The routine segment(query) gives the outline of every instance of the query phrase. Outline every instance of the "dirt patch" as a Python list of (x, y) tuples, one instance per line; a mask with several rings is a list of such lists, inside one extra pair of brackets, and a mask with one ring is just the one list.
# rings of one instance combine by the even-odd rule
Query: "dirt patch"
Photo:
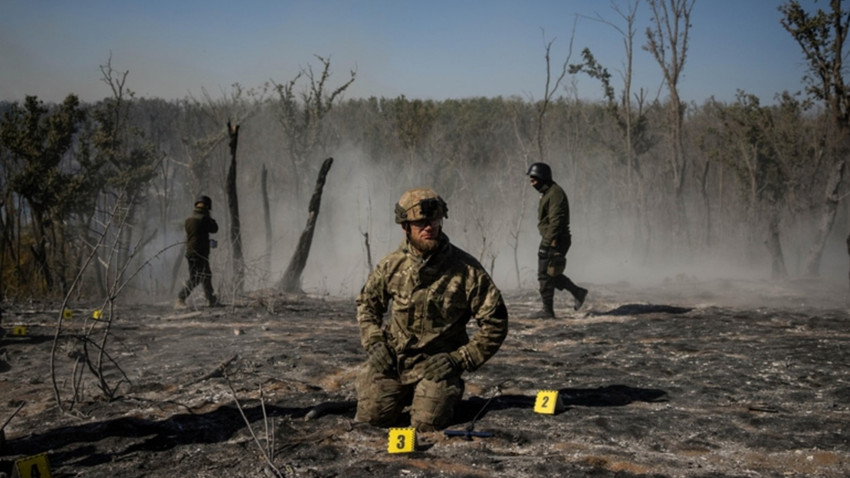
[[(703, 282), (679, 278), (653, 287), (632, 287), (627, 284), (592, 285), (586, 308), (574, 313), (565, 295), (556, 297), (557, 320), (529, 319), (539, 305), (535, 292), (507, 292), (511, 331), (501, 351), (479, 371), (466, 375), (467, 389), (451, 430), (472, 430), (491, 433), (490, 437), (448, 437), (442, 433), (419, 434), (414, 453), (388, 454), (387, 430), (354, 423), (354, 375), (364, 356), (360, 347), (353, 300), (310, 296), (265, 296), (224, 307), (175, 313), (167, 303), (122, 305), (110, 337), (109, 352), (128, 379), (112, 402), (102, 399), (87, 374), (72, 416), (57, 409), (48, 366), (57, 313), (47, 305), (4, 305), (3, 328), (26, 324), (27, 336), (0, 338), (0, 424), (23, 404), (5, 428), (6, 441), (0, 447), (0, 472), (10, 474), (15, 460), (46, 452), (54, 476), (193, 476), (204, 477), (271, 476), (256, 440), (273, 436), (273, 464), (288, 476), (619, 476), (847, 476), (850, 472), (850, 323), (844, 285), (794, 282), (773, 284), (727, 281)], [(57, 367), (61, 390), (67, 397), (82, 319), (74, 317), (59, 340)], [(553, 415), (534, 413), (535, 398), (540, 390), (556, 390), (564, 408)], [(120, 371), (112, 369), (106, 376), (117, 383)], [(226, 364), (228, 384), (218, 365)], [(81, 305), (75, 315), (90, 313)]]

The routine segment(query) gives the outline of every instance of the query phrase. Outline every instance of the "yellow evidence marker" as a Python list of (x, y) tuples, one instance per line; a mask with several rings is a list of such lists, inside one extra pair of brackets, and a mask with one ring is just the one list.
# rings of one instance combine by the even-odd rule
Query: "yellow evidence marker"
[(41, 454), (16, 460), (12, 471), (12, 478), (49, 478), (52, 476), (46, 454)]
[(15, 336), (26, 336), (27, 334), (27, 330), (26, 326), (22, 325), (17, 325), (13, 327), (12, 331), (12, 335)]
[(544, 414), (554, 414), (560, 411), (564, 408), (560, 398), (558, 394), (559, 392), (555, 390), (542, 390), (538, 392), (535, 402), (534, 412)]
[(71, 309), (65, 308), (63, 311), (63, 319), (67, 319), (69, 320), (73, 318), (73, 312)]
[(101, 319), (102, 313), (103, 312), (99, 309), (95, 309), (92, 314), (92, 318), (95, 320), (97, 320)]
[(414, 451), (415, 441), (415, 429), (411, 427), (406, 428), (390, 428), (388, 436), (388, 453), (406, 453)]

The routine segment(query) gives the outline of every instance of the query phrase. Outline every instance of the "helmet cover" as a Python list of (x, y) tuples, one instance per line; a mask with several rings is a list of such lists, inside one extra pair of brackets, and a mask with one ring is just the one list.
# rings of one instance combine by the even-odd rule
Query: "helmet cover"
[(400, 224), (406, 222), (428, 219), (434, 219), (447, 217), (447, 206), (445, 202), (436, 192), (429, 188), (415, 188), (407, 191), (402, 195), (395, 207), (395, 222)]

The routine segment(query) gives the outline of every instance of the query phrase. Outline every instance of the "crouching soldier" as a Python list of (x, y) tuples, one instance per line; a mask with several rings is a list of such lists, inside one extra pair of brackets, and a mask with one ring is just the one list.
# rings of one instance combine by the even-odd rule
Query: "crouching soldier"
[[(358, 397), (356, 421), (384, 427), (394, 426), (405, 406), (410, 405), (411, 426), (420, 431), (440, 430), (451, 424), (454, 411), (464, 392), (463, 372), (476, 370), (497, 352), (506, 336), (508, 328), (507, 310), (500, 292), (477, 260), (452, 244), (442, 230), (442, 221), (447, 215), (447, 204), (432, 189), (420, 188), (406, 191), (395, 206), (395, 219), (406, 235), (397, 250), (384, 257), (370, 274), (357, 299), (357, 316), (362, 344), (368, 357), (356, 381)], [(471, 340), (467, 333), (467, 322), (474, 319), (478, 328)], [(383, 318), (391, 303), (393, 308), (385, 324)]]

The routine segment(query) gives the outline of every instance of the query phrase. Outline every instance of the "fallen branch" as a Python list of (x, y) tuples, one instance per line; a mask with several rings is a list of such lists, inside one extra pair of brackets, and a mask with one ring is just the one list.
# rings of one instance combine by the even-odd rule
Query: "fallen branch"
[(18, 412), (24, 407), (25, 403), (26, 402), (22, 402), (16, 409), (5, 421), (0, 427), (0, 431), (4, 430), (5, 428)]
[(207, 380), (213, 378), (223, 377), (226, 367), (238, 357), (238, 355), (233, 355), (233, 356), (219, 364), (216, 368), (201, 377), (195, 379), (180, 386), (181, 389)]

